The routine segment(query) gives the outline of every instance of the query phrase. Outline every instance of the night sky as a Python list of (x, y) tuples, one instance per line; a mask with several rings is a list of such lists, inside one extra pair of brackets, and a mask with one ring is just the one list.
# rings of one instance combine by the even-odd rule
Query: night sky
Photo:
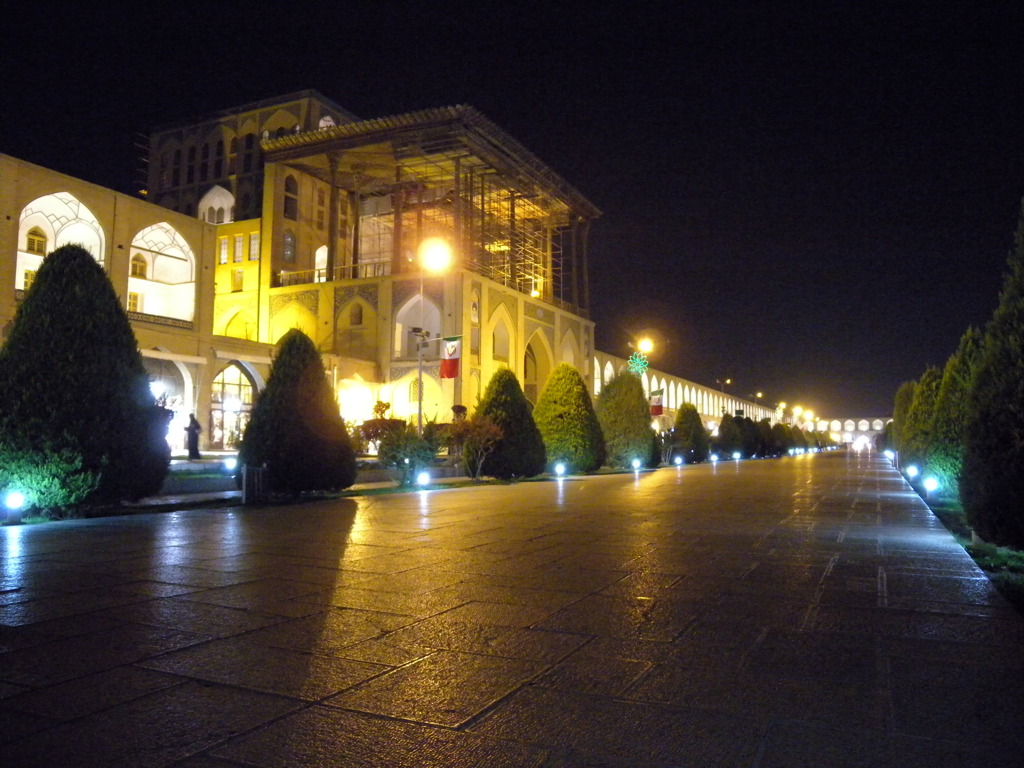
[(545, 4), (348, 2), (326, 4), (146, 4), (105, 17), (83, 4), (23, 3), (5, 11), (0, 98), (0, 151), (128, 193), (139, 188), (137, 139), (153, 126), (311, 87), (363, 118), (460, 103), (473, 105), (525, 144), (604, 212), (591, 231), (592, 316), (598, 321), (598, 349), (626, 357), (632, 335), (651, 330), (664, 340), (651, 361), (659, 368), (708, 385), (730, 376), (737, 396), (761, 390), (768, 400), (798, 402), (824, 416), (887, 415), (898, 384), (944, 362), (969, 324), (984, 325), (995, 306), (1024, 188), (1024, 10), (1018, 2), (932, 3), (925, 9), (901, 10), (861, 3), (739, 3), (617, 4), (602, 12), (596, 3), (572, 4), (560, 12)]

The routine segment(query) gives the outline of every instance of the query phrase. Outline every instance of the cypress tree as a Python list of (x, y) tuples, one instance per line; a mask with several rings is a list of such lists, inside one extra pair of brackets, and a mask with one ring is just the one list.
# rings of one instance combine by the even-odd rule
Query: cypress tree
[[(493, 375), (477, 407), (474, 416), (486, 417), (501, 430), (502, 436), (487, 460), (483, 471), (488, 475), (506, 480), (534, 476), (544, 471), (546, 453), (543, 439), (531, 414), (528, 402), (515, 375), (510, 369), (502, 368)], [(466, 456), (467, 465), (472, 465), (472, 456)]]
[(721, 419), (718, 430), (713, 442), (716, 452), (725, 457), (731, 457), (734, 452), (741, 452), (743, 445), (743, 433), (735, 417), (726, 413)]
[(631, 467), (634, 459), (645, 462), (650, 455), (651, 447), (650, 407), (639, 378), (630, 372), (620, 372), (603, 387), (597, 401), (596, 410), (601, 429), (605, 439), (608, 463), (612, 466), (622, 468)]
[(1024, 211), (1015, 236), (1016, 246), (1010, 257), (999, 304), (985, 330), (983, 347), (967, 398), (963, 464), (960, 493), (968, 521), (981, 537), (996, 544), (1024, 549)]
[(943, 489), (954, 494), (958, 488), (962, 468), (964, 427), (966, 419), (966, 400), (974, 370), (979, 360), (982, 349), (982, 334), (977, 328), (971, 327), (963, 334), (956, 352), (950, 357), (945, 366), (935, 405), (933, 422), (931, 428), (932, 439), (929, 448), (926, 462), (930, 472), (935, 474)]
[(917, 383), (916, 381), (907, 381), (900, 385), (894, 398), (893, 418), (891, 431), (893, 447), (902, 453), (906, 450), (904, 435), (904, 427), (908, 413), (912, 404)]
[(320, 353), (311, 339), (301, 331), (294, 329), (286, 334), (280, 343), (266, 387), (257, 400), (245, 431), (239, 453), (240, 462), (250, 466), (267, 466), (271, 491), (296, 494), (304, 492), (337, 490), (350, 486), (355, 480), (356, 466), (354, 449), (326, 377)]
[(564, 462), (572, 472), (586, 473), (596, 471), (605, 461), (605, 447), (600, 425), (584, 381), (578, 370), (569, 364), (563, 363), (555, 368), (538, 400), (533, 412), (533, 417), (543, 439), (549, 467), (559, 462)]
[(696, 407), (690, 403), (684, 403), (677, 409), (673, 435), (673, 454), (681, 456), (686, 463), (697, 463), (706, 461), (710, 451), (710, 440)]
[[(50, 253), (44, 260), (15, 317), (0, 359), (0, 433), (5, 457), (21, 457), (12, 462), (5, 460), (6, 473), (15, 465), (26, 468), (39, 460), (56, 474), (44, 496), (29, 501), (36, 507), (61, 506), (83, 502), (105, 503), (138, 498), (158, 491), (167, 473), (171, 454), (165, 438), (170, 412), (155, 404), (134, 334), (124, 310), (104, 270), (87, 250), (77, 245), (66, 245)], [(0, 478), (0, 484), (11, 484), (17, 477)]]
[(931, 439), (931, 430), (942, 373), (936, 367), (930, 366), (922, 375), (916, 384), (912, 401), (902, 425), (902, 432), (904, 463), (911, 462), (923, 463), (926, 459)]

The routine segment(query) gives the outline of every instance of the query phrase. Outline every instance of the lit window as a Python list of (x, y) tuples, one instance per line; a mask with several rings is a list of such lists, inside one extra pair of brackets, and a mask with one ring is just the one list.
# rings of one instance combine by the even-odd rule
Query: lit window
[(127, 306), (128, 312), (142, 312), (142, 295), (136, 292), (128, 292)]
[(255, 261), (259, 259), (260, 239), (260, 234), (255, 232), (250, 234), (249, 239), (249, 260)]
[(218, 264), (224, 264), (228, 263), (228, 240), (225, 236), (219, 239), (219, 247)]
[(244, 282), (244, 269), (234, 269), (232, 272), (232, 292), (239, 292), (243, 290)]
[(237, 263), (243, 261), (244, 257), (244, 235), (236, 235), (234, 238), (234, 248), (233, 261)]
[(284, 189), (284, 217), (293, 220), (297, 220), (298, 214), (298, 185), (294, 177), (290, 176), (285, 178)]
[(40, 255), (45, 255), (47, 246), (47, 239), (45, 234), (39, 227), (33, 227), (28, 232), (26, 238), (26, 246), (25, 250), (29, 253)]
[(36, 270), (24, 270), (24, 290), (28, 290), (33, 283), (37, 273)]
[(130, 268), (130, 276), (143, 279), (147, 278), (147, 264), (145, 258), (137, 254), (132, 257)]

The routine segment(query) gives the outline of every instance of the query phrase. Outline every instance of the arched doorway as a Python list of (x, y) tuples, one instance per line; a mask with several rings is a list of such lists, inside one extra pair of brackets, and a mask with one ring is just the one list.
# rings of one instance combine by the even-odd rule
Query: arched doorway
[(211, 388), (211, 402), (209, 424), (209, 449), (237, 449), (251, 413), (256, 387), (252, 379), (246, 371), (236, 363), (231, 363), (214, 378)]
[(552, 358), (547, 346), (539, 333), (535, 333), (527, 346), (524, 354), (523, 385), (524, 394), (531, 405), (535, 405), (552, 371)]

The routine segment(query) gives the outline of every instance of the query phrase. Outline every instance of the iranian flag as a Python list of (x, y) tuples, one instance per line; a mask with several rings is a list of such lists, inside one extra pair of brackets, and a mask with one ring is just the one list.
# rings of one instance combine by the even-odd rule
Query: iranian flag
[(660, 416), (663, 412), (663, 398), (664, 390), (662, 389), (651, 392), (650, 399), (650, 412), (652, 416)]
[(459, 373), (461, 353), (462, 337), (460, 336), (443, 338), (441, 342), (441, 355), (440, 378), (453, 378), (457, 377)]

